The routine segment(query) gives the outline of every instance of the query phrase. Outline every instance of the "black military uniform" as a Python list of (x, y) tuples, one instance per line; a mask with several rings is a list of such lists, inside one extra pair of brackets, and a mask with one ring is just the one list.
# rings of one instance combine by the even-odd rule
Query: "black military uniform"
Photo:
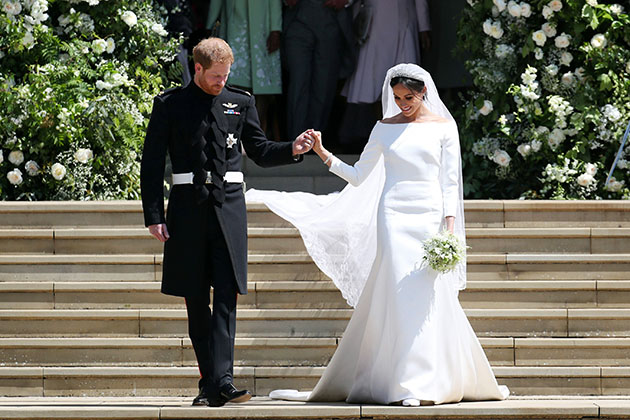
[[(189, 332), (199, 365), (201, 376), (199, 384), (202, 392), (209, 389), (213, 392), (232, 383), (234, 342), (236, 319), (236, 294), (247, 294), (247, 234), (246, 207), (242, 183), (223, 182), (225, 173), (241, 170), (241, 144), (248, 156), (261, 166), (272, 166), (291, 163), (300, 160), (292, 156), (292, 142), (274, 142), (267, 140), (260, 126), (253, 97), (244, 91), (227, 86), (217, 96), (209, 95), (192, 81), (188, 86), (167, 91), (155, 98), (151, 117), (146, 136), (141, 171), (142, 201), (146, 226), (166, 223), (170, 238), (165, 242), (163, 266), (162, 293), (185, 297), (188, 312)], [(193, 184), (174, 185), (170, 195), (166, 219), (164, 215), (163, 183), (165, 159), (168, 149), (174, 174), (193, 173)], [(211, 284), (213, 288), (213, 314), (209, 307), (209, 293)]]

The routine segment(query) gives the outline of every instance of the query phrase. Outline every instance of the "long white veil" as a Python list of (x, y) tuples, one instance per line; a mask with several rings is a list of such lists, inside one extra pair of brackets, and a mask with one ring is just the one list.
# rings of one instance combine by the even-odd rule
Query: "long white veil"
[[(293, 224), (299, 230), (309, 254), (321, 271), (331, 278), (350, 306), (356, 306), (373, 264), (377, 247), (377, 211), (385, 179), (385, 171), (382, 158), (364, 182), (356, 187), (349, 184), (340, 192), (326, 195), (317, 195), (301, 192), (262, 191), (251, 189), (245, 194), (248, 202), (262, 202), (272, 211)], [(402, 76), (424, 81), (427, 91), (425, 102), (430, 111), (453, 121), (452, 116), (441, 100), (430, 74), (416, 64), (399, 64), (388, 71), (383, 85), (382, 96), (383, 115), (385, 119), (400, 112), (394, 101), (393, 91), (389, 84), (392, 78)], [(455, 233), (465, 244), (462, 173), (460, 156), (459, 169), (459, 199), (455, 223)], [(464, 289), (466, 285), (466, 268), (464, 262), (457, 266), (455, 270), (442, 276), (453, 285), (455, 290)]]

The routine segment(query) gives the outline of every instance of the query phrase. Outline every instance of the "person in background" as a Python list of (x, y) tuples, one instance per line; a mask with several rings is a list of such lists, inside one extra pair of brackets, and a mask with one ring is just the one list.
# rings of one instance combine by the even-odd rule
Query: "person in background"
[[(258, 111), (263, 131), (267, 132), (267, 126), (270, 119), (270, 110), (278, 103), (276, 95), (282, 94), (282, 83), (280, 53), (282, 22), (282, 5), (281, 0), (213, 0), (210, 4), (206, 25), (207, 29), (213, 29), (218, 22), (218, 36), (227, 41), (234, 51), (235, 61), (231, 68), (230, 79), (230, 84), (247, 90), (256, 95)], [(273, 137), (279, 137), (279, 125), (276, 112), (271, 122)]]
[(326, 129), (337, 88), (338, 79), (348, 77), (353, 70), (356, 62), (356, 51), (354, 37), (352, 33), (352, 17), (348, 6), (352, 3), (347, 0), (285, 0), (286, 7), (283, 16), (284, 49), (285, 63), (288, 77), (287, 108), (287, 126), (288, 136), (292, 138), (309, 128), (320, 130)]
[[(364, 6), (372, 9), (372, 17), (367, 41), (359, 48), (357, 68), (347, 80), (342, 90), (342, 95), (347, 97), (347, 105), (340, 131), (340, 141), (347, 151), (354, 152), (362, 149), (375, 122), (381, 118), (380, 109), (381, 82), (384, 78), (388, 69), (398, 63), (421, 63), (421, 52), (427, 52), (431, 46), (429, 10), (427, 0), (391, 0), (387, 1), (371, 0), (363, 0)], [(355, 1), (353, 6), (355, 13), (361, 6), (362, 1)]]

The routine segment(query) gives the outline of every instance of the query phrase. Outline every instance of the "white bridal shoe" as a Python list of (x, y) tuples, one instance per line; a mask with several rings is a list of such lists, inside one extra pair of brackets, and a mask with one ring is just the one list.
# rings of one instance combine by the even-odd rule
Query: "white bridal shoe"
[(402, 405), (405, 406), (417, 407), (420, 406), (420, 400), (411, 398), (409, 399), (405, 399), (402, 401)]

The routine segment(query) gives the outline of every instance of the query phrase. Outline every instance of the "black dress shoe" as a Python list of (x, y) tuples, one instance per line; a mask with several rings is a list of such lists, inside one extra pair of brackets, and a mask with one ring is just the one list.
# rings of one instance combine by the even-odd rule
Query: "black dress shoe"
[(232, 383), (228, 383), (220, 388), (220, 396), (223, 402), (241, 403), (251, 400), (251, 394), (246, 390), (238, 390)]
[(219, 407), (224, 406), (225, 402), (223, 398), (215, 392), (211, 392), (205, 388), (202, 388), (198, 396), (194, 398), (192, 405), (195, 406), (200, 406)]

